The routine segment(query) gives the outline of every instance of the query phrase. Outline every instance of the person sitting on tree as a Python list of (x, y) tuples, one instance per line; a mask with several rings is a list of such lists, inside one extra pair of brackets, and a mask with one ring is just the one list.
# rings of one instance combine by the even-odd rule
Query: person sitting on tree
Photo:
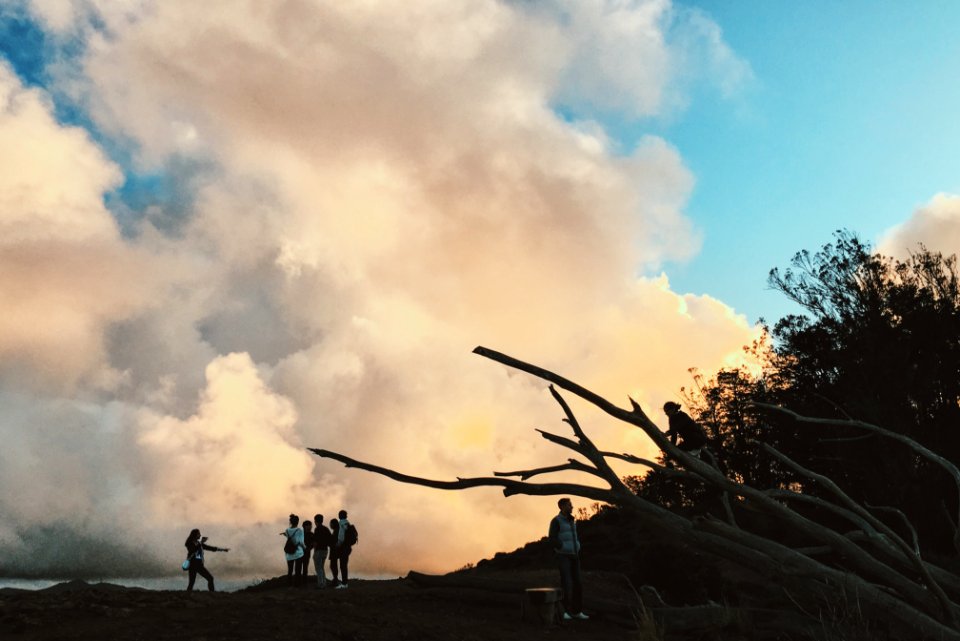
[(692, 456), (699, 457), (701, 451), (707, 442), (706, 434), (701, 426), (682, 410), (678, 403), (667, 401), (663, 407), (664, 413), (668, 416), (669, 428), (665, 433), (670, 439), (671, 443)]

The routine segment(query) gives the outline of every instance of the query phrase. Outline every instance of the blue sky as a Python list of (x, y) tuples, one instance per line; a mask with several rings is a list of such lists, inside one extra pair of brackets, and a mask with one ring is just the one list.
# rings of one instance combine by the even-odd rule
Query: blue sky
[(763, 315), (769, 322), (793, 310), (783, 297), (766, 289), (765, 280), (769, 268), (786, 265), (795, 251), (821, 247), (836, 228), (849, 228), (871, 242), (937, 193), (960, 191), (960, 84), (955, 77), (960, 56), (960, 4), (949, 2), (817, 2), (755, 1), (725, 2), (705, 0), (694, 4), (717, 21), (729, 46), (752, 66), (755, 81), (730, 100), (705, 92), (698, 94), (682, 117), (655, 130), (676, 146), (698, 181), (687, 211), (704, 233), (703, 251), (687, 264), (666, 266), (674, 287), (681, 291), (707, 292), (733, 305), (752, 321)]

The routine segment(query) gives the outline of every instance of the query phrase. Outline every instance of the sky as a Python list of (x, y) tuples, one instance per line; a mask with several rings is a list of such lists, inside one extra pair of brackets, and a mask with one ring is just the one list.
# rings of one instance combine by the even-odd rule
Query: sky
[[(766, 273), (802, 249), (815, 249), (846, 227), (887, 253), (903, 255), (920, 242), (951, 254), (960, 246), (956, 67), (960, 10), (949, 3), (668, 2), (664, 0), (366, 0), (351, 3), (151, 0), (0, 0), (0, 439), (0, 576), (158, 576), (177, 570), (188, 531), (196, 526), (231, 553), (213, 560), (215, 573), (265, 577), (283, 571), (281, 531), (291, 511), (305, 517), (347, 509), (361, 534), (352, 567), (371, 576), (446, 571), (543, 536), (556, 504), (551, 498), (503, 497), (495, 488), (449, 493), (398, 484), (315, 457), (306, 448), (324, 448), (414, 474), (444, 479), (561, 463), (569, 456), (538, 437), (534, 427), (563, 433), (562, 413), (541, 382), (470, 354), (478, 343), (554, 370), (622, 404), (631, 395), (652, 414), (692, 383), (690, 368), (708, 374), (747, 362), (742, 348), (760, 335), (757, 320), (795, 311), (766, 287)], [(582, 423), (604, 449), (654, 455), (647, 438), (573, 401)]]

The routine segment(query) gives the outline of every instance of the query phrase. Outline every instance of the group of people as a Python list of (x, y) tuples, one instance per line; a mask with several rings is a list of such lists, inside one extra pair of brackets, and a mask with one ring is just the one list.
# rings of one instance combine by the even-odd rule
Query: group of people
[(289, 515), (289, 527), (279, 534), (286, 537), (283, 550), (287, 564), (288, 583), (291, 587), (306, 583), (310, 561), (312, 556), (318, 588), (325, 588), (328, 582), (326, 578), (324, 566), (329, 555), (333, 587), (340, 589), (348, 588), (349, 572), (348, 568), (353, 546), (358, 543), (358, 533), (356, 527), (348, 521), (348, 513), (342, 509), (338, 514), (338, 518), (330, 519), (329, 527), (324, 525), (324, 516), (319, 514), (315, 515), (312, 523), (308, 520), (304, 521), (303, 528), (299, 527), (300, 519), (296, 514)]
[[(329, 555), (333, 586), (340, 589), (348, 588), (348, 565), (353, 546), (359, 542), (357, 528), (349, 522), (347, 512), (341, 509), (336, 519), (331, 519), (328, 526), (324, 526), (324, 515), (316, 514), (313, 521), (305, 521), (301, 529), (299, 515), (289, 514), (289, 527), (279, 534), (285, 537), (283, 550), (287, 564), (287, 576), (290, 587), (305, 583), (312, 557), (318, 588), (325, 588), (328, 584), (324, 566)], [(204, 552), (229, 552), (229, 548), (222, 548), (207, 544), (207, 537), (202, 536), (199, 529), (193, 529), (185, 541), (187, 557), (183, 564), (183, 570), (188, 571), (188, 591), (192, 591), (198, 575), (206, 579), (209, 591), (215, 591), (214, 577), (204, 565)]]
[[(289, 515), (289, 527), (280, 535), (286, 537), (284, 547), (289, 585), (296, 586), (306, 581), (309, 564), (312, 556), (318, 588), (327, 586), (324, 565), (329, 555), (333, 586), (347, 589), (349, 557), (358, 540), (357, 529), (349, 522), (346, 510), (340, 510), (337, 519), (331, 519), (328, 527), (324, 525), (324, 515), (315, 515), (313, 522), (305, 521), (301, 529), (299, 515)], [(576, 527), (572, 502), (568, 497), (558, 500), (559, 513), (549, 523), (548, 538), (556, 554), (560, 576), (564, 603), (563, 620), (590, 618), (582, 610), (582, 586), (579, 554), (581, 546)], [(666, 433), (672, 444), (693, 456), (698, 457), (708, 441), (703, 428), (684, 412), (676, 402), (668, 402), (662, 407), (670, 425)], [(189, 569), (188, 590), (192, 590), (197, 574), (206, 578), (210, 591), (214, 590), (214, 578), (203, 566), (203, 551), (226, 552), (230, 550), (208, 545), (198, 529), (194, 529), (185, 543), (189, 555), (184, 569)]]

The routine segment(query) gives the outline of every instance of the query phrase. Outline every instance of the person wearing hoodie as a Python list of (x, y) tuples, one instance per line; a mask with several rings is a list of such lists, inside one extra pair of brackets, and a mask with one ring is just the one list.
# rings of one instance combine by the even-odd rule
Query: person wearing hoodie
[(338, 520), (331, 520), (331, 528), (333, 537), (331, 555), (331, 571), (335, 582), (337, 582), (339, 573), (339, 582), (336, 588), (343, 589), (348, 588), (348, 570), (349, 558), (353, 547), (357, 542), (358, 537), (356, 528), (348, 520), (348, 513), (342, 509), (338, 514)]
[(199, 529), (193, 529), (186, 540), (184, 545), (187, 549), (187, 559), (189, 563), (188, 571), (189, 575), (187, 591), (192, 591), (198, 574), (207, 580), (209, 591), (215, 591), (214, 578), (210, 572), (204, 567), (204, 550), (216, 552), (228, 552), (230, 548), (221, 548), (205, 544), (208, 537), (202, 537)]
[(581, 547), (577, 532), (572, 503), (569, 498), (562, 498), (557, 502), (561, 512), (550, 521), (548, 538), (556, 554), (560, 574), (564, 605), (563, 620), (588, 619), (587, 615), (582, 612), (582, 589), (579, 554)]
[(302, 529), (298, 528), (299, 522), (299, 517), (294, 514), (289, 514), (289, 521), (290, 526), (283, 532), (279, 534), (286, 537), (284, 548), (284, 552), (288, 570), (287, 574), (288, 578), (288, 585), (292, 587), (298, 584), (304, 555), (304, 537)]

